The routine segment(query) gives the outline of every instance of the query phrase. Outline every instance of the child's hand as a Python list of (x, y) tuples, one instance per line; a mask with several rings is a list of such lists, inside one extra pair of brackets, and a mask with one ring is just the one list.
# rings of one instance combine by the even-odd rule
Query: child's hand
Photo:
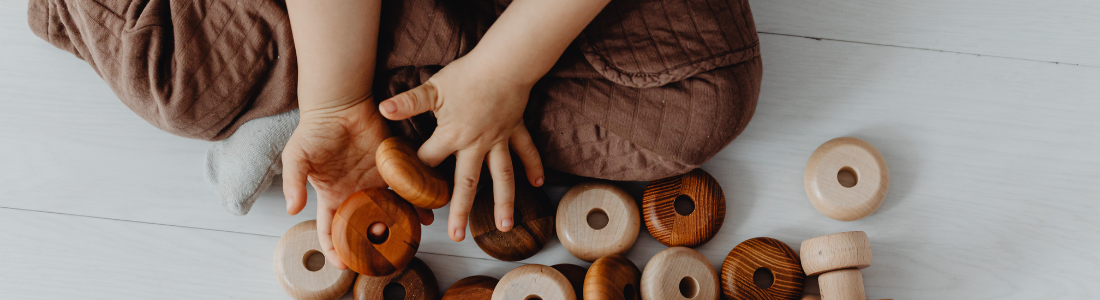
[[(346, 268), (334, 249), (331, 237), (332, 219), (337, 209), (348, 196), (357, 191), (372, 187), (382, 187), (386, 185), (378, 173), (375, 163), (375, 149), (389, 134), (386, 124), (374, 108), (372, 99), (368, 98), (345, 107), (335, 107), (302, 112), (301, 121), (283, 151), (283, 187), (287, 202), (287, 213), (296, 214), (302, 210), (306, 203), (306, 180), (312, 183), (318, 193), (317, 214), (317, 229), (321, 246), (330, 263), (340, 269)], [(419, 219), (425, 225), (432, 224), (434, 217), (431, 211), (417, 208)], [(376, 234), (381, 234), (385, 227), (370, 229)]]
[(463, 240), (483, 161), (488, 163), (493, 182), (496, 224), (499, 230), (508, 231), (513, 227), (514, 173), (509, 149), (515, 150), (526, 169), (527, 179), (535, 186), (541, 186), (544, 180), (541, 159), (523, 122), (522, 116), (533, 82), (519, 82), (505, 72), (488, 67), (484, 59), (468, 55), (451, 63), (420, 86), (380, 103), (379, 108), (383, 116), (391, 120), (401, 120), (429, 111), (433, 112), (438, 120), (438, 126), (433, 134), (418, 150), (419, 158), (433, 167), (452, 154), (456, 155), (455, 183), (448, 226), (449, 235), (454, 242)]

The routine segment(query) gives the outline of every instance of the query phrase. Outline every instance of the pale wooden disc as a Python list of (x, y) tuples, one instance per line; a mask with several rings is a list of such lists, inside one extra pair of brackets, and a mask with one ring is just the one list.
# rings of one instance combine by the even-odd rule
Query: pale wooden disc
[(672, 247), (660, 252), (650, 259), (642, 273), (641, 284), (641, 291), (642, 299), (669, 299), (714, 300), (719, 299), (719, 287), (716, 270), (707, 258), (697, 251), (684, 247)]
[(545, 265), (529, 264), (514, 269), (501, 278), (492, 294), (492, 300), (523, 300), (537, 298), (544, 300), (577, 300), (573, 288), (567, 278), (554, 268)]
[(880, 206), (888, 191), (889, 183), (889, 170), (883, 157), (874, 146), (860, 139), (849, 137), (842, 137), (828, 141), (817, 148), (811, 156), (807, 164), (804, 175), (804, 186), (809, 199), (816, 209), (828, 217), (842, 221), (858, 220), (871, 214)]
[(328, 300), (337, 299), (348, 291), (355, 278), (355, 273), (350, 270), (340, 270), (328, 263), (326, 259), (321, 258), (319, 262), (325, 264), (319, 270), (311, 271), (306, 267), (306, 260), (314, 253), (323, 253), (318, 238), (315, 219), (297, 224), (290, 229), (281, 237), (274, 254), (274, 269), (276, 277), (283, 289), (292, 297), (299, 300)]
[(815, 275), (834, 270), (852, 268), (861, 269), (870, 266), (872, 259), (872, 252), (869, 240), (865, 232), (861, 231), (850, 231), (820, 236), (806, 240), (801, 243), (800, 256), (804, 272), (808, 275)]
[[(580, 183), (571, 188), (562, 198), (559, 204), (556, 217), (556, 231), (559, 239), (565, 248), (577, 258), (590, 262), (607, 255), (623, 253), (630, 249), (636, 240), (641, 226), (641, 221), (638, 208), (633, 198), (622, 189), (612, 184), (601, 182)], [(605, 228), (595, 229), (590, 226), (587, 220), (588, 215), (595, 210), (602, 210), (607, 216), (608, 221)]]

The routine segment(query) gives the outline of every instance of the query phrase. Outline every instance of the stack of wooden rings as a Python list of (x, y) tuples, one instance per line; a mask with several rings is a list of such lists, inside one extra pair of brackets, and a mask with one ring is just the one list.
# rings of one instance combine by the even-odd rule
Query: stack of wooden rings
[(802, 260), (802, 267), (808, 275), (819, 275), (818, 280), (822, 298), (828, 300), (861, 300), (866, 299), (861, 270), (871, 265), (872, 257), (871, 245), (865, 232), (859, 231), (851, 231), (816, 237), (802, 242), (801, 246)]

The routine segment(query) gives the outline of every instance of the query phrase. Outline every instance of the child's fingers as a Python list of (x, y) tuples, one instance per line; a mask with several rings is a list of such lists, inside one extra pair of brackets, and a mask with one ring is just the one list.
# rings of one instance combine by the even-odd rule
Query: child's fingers
[(429, 81), (415, 88), (397, 95), (380, 103), (379, 110), (386, 119), (393, 120), (401, 120), (429, 111), (434, 110), (437, 99), (437, 94), (435, 86)]
[(502, 142), (494, 146), (490, 151), (488, 155), (489, 170), (493, 181), (493, 191), (495, 207), (494, 213), (498, 230), (505, 232), (509, 231), (513, 227), (514, 199), (515, 191), (514, 172), (509, 149), (506, 143)]
[(438, 166), (438, 165), (455, 151), (454, 147), (446, 139), (444, 134), (441, 135), (438, 128), (429, 139), (423, 143), (417, 152), (419, 159), (429, 166), (434, 167)]
[(464, 239), (469, 213), (471, 209), (476, 190), (484, 154), (476, 153), (471, 149), (458, 152), (457, 159), (455, 177), (455, 185), (450, 208), (450, 214), (448, 222), (448, 229), (451, 239), (457, 242)]
[(416, 209), (420, 223), (426, 226), (431, 225), (434, 221), (434, 211), (417, 207), (414, 209)]
[(301, 211), (306, 204), (307, 195), (306, 184), (308, 173), (308, 162), (305, 160), (300, 151), (293, 151), (299, 148), (290, 149), (290, 147), (282, 153), (283, 173), (283, 190), (287, 204), (287, 212), (292, 215), (295, 215)]
[(317, 231), (320, 244), (325, 256), (329, 262), (338, 269), (343, 270), (347, 268), (344, 264), (336, 251), (335, 251), (331, 236), (331, 227), (332, 221), (336, 208), (319, 198), (317, 210)]
[(532, 140), (531, 135), (521, 123), (508, 140), (512, 150), (516, 152), (524, 166), (529, 181), (533, 186), (538, 187), (542, 186), (544, 182), (544, 171), (540, 155)]

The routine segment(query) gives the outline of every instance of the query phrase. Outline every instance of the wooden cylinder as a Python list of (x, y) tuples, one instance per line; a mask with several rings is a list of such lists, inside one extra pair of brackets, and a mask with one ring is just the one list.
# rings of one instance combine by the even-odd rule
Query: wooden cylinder
[(815, 275), (834, 270), (851, 268), (862, 269), (870, 266), (872, 259), (872, 252), (869, 240), (865, 232), (861, 231), (849, 231), (821, 236), (803, 241), (800, 249), (802, 265), (807, 275)]
[(681, 299), (704, 300), (718, 300), (720, 295), (719, 282), (715, 269), (704, 255), (692, 249), (683, 247), (672, 247), (658, 253), (650, 259), (642, 273), (640, 286), (642, 299), (663, 299), (674, 300)]
[[(647, 230), (662, 244), (672, 247), (676, 246), (695, 247), (705, 243), (715, 236), (724, 223), (726, 208), (724, 194), (718, 182), (709, 174), (701, 169), (695, 169), (688, 173), (650, 182), (642, 196), (642, 212)], [(677, 201), (686, 201), (690, 206), (676, 206)]]
[(479, 247), (487, 254), (497, 259), (505, 261), (516, 261), (526, 259), (538, 253), (554, 235), (554, 208), (553, 203), (542, 189), (532, 187), (524, 181), (517, 181), (515, 185), (513, 228), (507, 232), (499, 231), (496, 226), (494, 213), (495, 209), (493, 191), (491, 187), (482, 188), (477, 194), (469, 217), (471, 234)]
[(415, 206), (427, 209), (439, 208), (447, 204), (450, 199), (450, 186), (445, 179), (419, 159), (415, 150), (410, 147), (406, 141), (398, 137), (391, 137), (386, 139), (377, 147), (375, 159), (378, 172), (386, 183), (397, 194)]
[(809, 199), (816, 209), (825, 215), (836, 220), (845, 221), (858, 220), (871, 214), (880, 206), (888, 191), (889, 185), (889, 170), (881, 154), (874, 146), (860, 139), (849, 137), (842, 137), (828, 141), (817, 148), (810, 157), (804, 173), (804, 186)]
[(633, 262), (619, 254), (612, 254), (596, 260), (589, 268), (584, 280), (583, 295), (585, 300), (638, 300), (640, 296), (640, 285), (641, 273)]
[[(804, 290), (806, 276), (800, 263), (798, 254), (786, 244), (776, 239), (765, 237), (757, 237), (745, 241), (734, 247), (724, 260), (721, 271), (721, 283), (722, 291), (725, 297), (732, 300), (751, 299), (783, 299), (796, 300), (802, 297)], [(770, 285), (766, 286), (759, 286), (754, 278), (758, 272), (763, 272), (762, 276), (772, 278)]]
[(821, 274), (818, 278), (822, 300), (862, 300), (867, 299), (865, 293), (863, 281), (860, 269), (844, 269), (831, 271)]
[(514, 269), (501, 278), (493, 292), (492, 300), (524, 300), (536, 298), (544, 300), (576, 300), (574, 290), (565, 276), (555, 269), (546, 265), (529, 264)]
[(387, 289), (394, 288), (403, 289), (405, 293), (404, 300), (434, 300), (439, 299), (438, 283), (431, 269), (421, 260), (413, 258), (403, 270), (390, 275), (377, 277), (359, 274), (353, 289), (353, 296), (355, 300), (383, 300)]
[[(421, 228), (414, 208), (391, 191), (384, 188), (374, 188), (354, 193), (341, 204), (333, 218), (332, 231), (332, 239), (336, 251), (347, 266), (358, 273), (371, 276), (386, 276), (405, 267), (414, 256), (419, 246), (421, 235)], [(371, 241), (367, 235), (371, 225), (378, 222), (385, 224), (388, 233), (383, 242)]]
[(572, 264), (559, 264), (551, 266), (563, 274), (573, 288), (577, 299), (583, 299), (583, 286), (585, 277), (587, 272), (586, 268)]
[[(619, 187), (605, 182), (591, 182), (575, 185), (564, 195), (559, 203), (556, 216), (556, 230), (559, 240), (570, 253), (581, 260), (593, 261), (601, 257), (625, 252), (632, 247), (637, 238), (641, 222), (638, 209), (632, 197)], [(606, 215), (606, 225), (598, 228), (593, 227), (589, 220), (601, 214)]]
[(450, 286), (442, 297), (442, 300), (490, 300), (492, 296), (495, 287), (498, 283), (498, 279), (487, 276), (477, 275), (461, 279)]
[(300, 300), (334, 300), (345, 294), (355, 279), (355, 273), (350, 270), (340, 270), (328, 263), (323, 253), (318, 237), (315, 220), (309, 220), (298, 224), (290, 228), (279, 240), (274, 255), (274, 270), (276, 278), (281, 286), (292, 298)]

